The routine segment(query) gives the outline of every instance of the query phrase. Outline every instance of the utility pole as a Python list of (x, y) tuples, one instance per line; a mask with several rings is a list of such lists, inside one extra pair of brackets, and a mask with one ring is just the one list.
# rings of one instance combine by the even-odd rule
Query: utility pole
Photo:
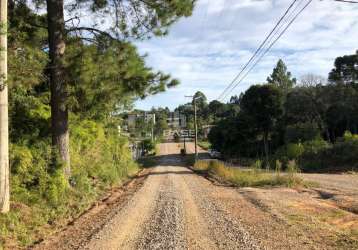
[(198, 158), (197, 141), (198, 136), (197, 119), (197, 109), (196, 100), (200, 99), (202, 97), (186, 96), (184, 97), (193, 98), (194, 108), (194, 121), (195, 137), (194, 141), (195, 143), (195, 160), (196, 162)]
[(154, 142), (154, 138), (155, 140), (154, 135), (154, 131), (155, 119), (155, 115), (153, 112), (152, 117), (152, 122), (151, 131), (151, 135), (152, 139), (151, 137), (152, 142)]
[(9, 173), (9, 148), (8, 115), (8, 89), (6, 81), (7, 79), (7, 16), (7, 0), (0, 0), (0, 25), (1, 29), (0, 34), (0, 213), (7, 213), (10, 209), (10, 196)]
[(197, 161), (198, 157), (197, 142), (197, 134), (198, 136), (197, 129), (197, 111), (196, 98), (194, 98), (194, 122), (195, 136), (195, 140), (194, 138), (195, 144), (195, 161)]
[(184, 151), (186, 155), (186, 135), (184, 133)]

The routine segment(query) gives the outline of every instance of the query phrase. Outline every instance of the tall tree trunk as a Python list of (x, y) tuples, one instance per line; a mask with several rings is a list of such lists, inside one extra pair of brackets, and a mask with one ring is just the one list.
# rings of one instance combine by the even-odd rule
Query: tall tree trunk
[(8, 90), (6, 81), (7, 79), (7, 0), (0, 0), (0, 28), (1, 26), (0, 35), (0, 212), (5, 213), (9, 211), (10, 207), (10, 196), (9, 173), (9, 143), (8, 120)]
[(54, 153), (59, 153), (60, 159), (65, 166), (64, 170), (67, 177), (69, 177), (70, 173), (69, 135), (68, 123), (67, 90), (67, 86), (64, 71), (63, 57), (65, 52), (66, 43), (65, 42), (64, 4), (64, 0), (46, 0), (47, 4), (48, 28), (49, 43), (50, 63), (50, 78), (51, 100), (51, 109), (52, 141)]

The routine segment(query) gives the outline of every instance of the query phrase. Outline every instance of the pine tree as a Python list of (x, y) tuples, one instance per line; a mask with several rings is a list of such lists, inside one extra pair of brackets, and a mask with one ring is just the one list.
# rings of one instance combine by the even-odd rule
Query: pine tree
[[(68, 35), (73, 35), (80, 34), (79, 37), (89, 42), (93, 42), (102, 37), (112, 40), (120, 40), (128, 37), (139, 38), (147, 38), (153, 35), (165, 35), (168, 31), (169, 26), (181, 17), (191, 15), (195, 1), (191, 0), (184, 0), (174, 1), (170, 0), (150, 1), (132, 0), (124, 2), (120, 0), (102, 1), (93, 0), (75, 1), (69, 8), (74, 13), (81, 11), (86, 11), (90, 16), (90, 12), (96, 13), (96, 17), (103, 16), (102, 21), (112, 15), (108, 13), (114, 13), (113, 18), (113, 25), (108, 29), (103, 29), (97, 28), (100, 23), (94, 23), (90, 26), (84, 27), (65, 27), (64, 12), (64, 0), (46, 0), (47, 7), (48, 25), (50, 65), (51, 106), (52, 124), (52, 141), (54, 148), (58, 150), (60, 158), (65, 164), (65, 172), (69, 177), (70, 171), (69, 138), (68, 113), (68, 84), (65, 77), (64, 66), (63, 60), (65, 55), (66, 45), (66, 39)], [(72, 19), (79, 19), (76, 15)], [(97, 20), (102, 18), (94, 18)]]
[(284, 94), (286, 94), (294, 87), (296, 83), (296, 79), (292, 77), (291, 72), (287, 72), (287, 67), (284, 62), (280, 59), (277, 64), (272, 73), (267, 79), (268, 83), (276, 86), (282, 90)]

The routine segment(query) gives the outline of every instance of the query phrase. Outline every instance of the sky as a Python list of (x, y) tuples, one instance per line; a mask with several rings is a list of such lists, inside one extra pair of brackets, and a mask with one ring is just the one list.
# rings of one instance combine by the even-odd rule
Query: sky
[[(147, 65), (156, 70), (171, 74), (173, 78), (179, 79), (181, 83), (178, 87), (169, 89), (164, 93), (158, 94), (136, 102), (136, 108), (147, 110), (153, 107), (168, 107), (172, 109), (189, 101), (184, 95), (191, 95), (198, 91), (202, 91), (207, 97), (209, 101), (216, 99), (238, 73), (281, 17), (292, 1), (288, 0), (199, 0), (196, 5), (192, 16), (181, 19), (171, 27), (169, 35), (136, 43), (141, 54), (148, 54), (146, 59)], [(348, 54), (354, 54), (358, 47), (358, 4), (339, 3), (332, 0), (313, 0), (312, 4), (304, 11), (263, 59), (230, 95), (240, 94), (253, 84), (264, 83), (279, 59), (283, 59), (289, 70), (297, 79), (306, 74), (311, 73), (327, 77), (336, 57)], [(299, 0), (302, 6), (309, 0)]]

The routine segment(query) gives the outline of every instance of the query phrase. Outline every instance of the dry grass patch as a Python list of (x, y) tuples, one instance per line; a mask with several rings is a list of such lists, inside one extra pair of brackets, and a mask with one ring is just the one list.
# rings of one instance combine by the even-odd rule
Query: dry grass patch
[(303, 186), (304, 184), (303, 180), (294, 173), (292, 172), (282, 175), (279, 172), (274, 174), (263, 171), (260, 169), (254, 168), (251, 170), (243, 170), (235, 168), (225, 166), (225, 163), (215, 160), (208, 161), (200, 161), (196, 162), (194, 166), (194, 170), (206, 173), (215, 178), (221, 180), (219, 181), (228, 182), (236, 186), (245, 187), (274, 186), (287, 186), (285, 187)]

